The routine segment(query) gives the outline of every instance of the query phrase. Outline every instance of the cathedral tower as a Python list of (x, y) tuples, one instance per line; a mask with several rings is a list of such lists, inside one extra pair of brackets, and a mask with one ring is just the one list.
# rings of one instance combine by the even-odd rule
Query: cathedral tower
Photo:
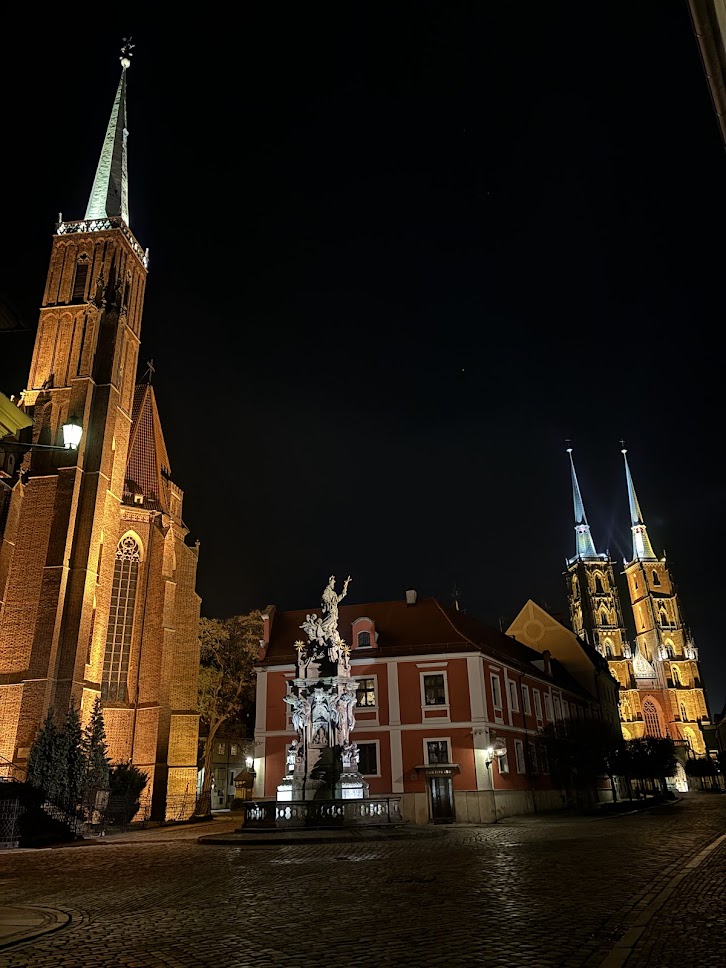
[(572, 448), (568, 448), (573, 494), (576, 544), (574, 556), (566, 560), (566, 583), (572, 628), (576, 635), (595, 648), (607, 659), (611, 673), (620, 685), (621, 698), (626, 695), (632, 679), (630, 667), (631, 651), (626, 635), (619, 593), (614, 572), (614, 562), (607, 553), (597, 553), (586, 516), (572, 456)]
[[(185, 545), (181, 490), (173, 483), (151, 382), (135, 385), (149, 256), (132, 234), (129, 217), (127, 158), (127, 79), (132, 47), (125, 43), (121, 58), (121, 75), (84, 219), (76, 221), (57, 220), (27, 386), (20, 407), (33, 420), (33, 446), (22, 459), (4, 520), (0, 556), (0, 771), (21, 775), (33, 740), (49, 709), (60, 718), (73, 701), (85, 722), (96, 696), (102, 697), (110, 753), (114, 761), (129, 760), (148, 773), (157, 818), (192, 812), (196, 785), (198, 641), (199, 599), (195, 591), (198, 550)], [(61, 450), (60, 427), (71, 417), (81, 424), (82, 436), (78, 450)]]
[(696, 755), (707, 752), (700, 723), (708, 724), (708, 714), (699, 666), (697, 650), (683, 621), (678, 597), (664, 556), (658, 560), (653, 550), (635, 491), (626, 455), (627, 451), (623, 449), (632, 534), (632, 558), (624, 567), (633, 613), (635, 633), (635, 647), (632, 665), (635, 694), (631, 693), (621, 707), (624, 734), (628, 737), (649, 735), (670, 736), (673, 740), (684, 742)]

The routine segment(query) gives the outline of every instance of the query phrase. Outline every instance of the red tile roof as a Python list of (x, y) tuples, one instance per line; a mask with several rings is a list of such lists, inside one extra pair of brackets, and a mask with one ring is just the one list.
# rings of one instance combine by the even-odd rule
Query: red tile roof
[[(530, 663), (542, 661), (542, 654), (470, 615), (443, 604), (433, 597), (418, 600), (414, 605), (402, 600), (383, 602), (340, 605), (338, 627), (343, 640), (353, 647), (352, 623), (358, 619), (367, 617), (373, 621), (377, 637), (376, 645), (369, 648), (352, 648), (352, 656), (357, 659), (368, 655), (386, 657), (464, 652), (483, 653), (492, 659), (527, 669), (528, 674), (551, 681), (575, 693), (583, 694), (583, 690), (557, 660), (551, 660), (552, 678)], [(307, 641), (306, 633), (300, 627), (309, 613), (321, 614), (321, 606), (308, 609), (273, 613), (269, 645), (259, 665), (295, 664), (296, 659), (295, 640)]]

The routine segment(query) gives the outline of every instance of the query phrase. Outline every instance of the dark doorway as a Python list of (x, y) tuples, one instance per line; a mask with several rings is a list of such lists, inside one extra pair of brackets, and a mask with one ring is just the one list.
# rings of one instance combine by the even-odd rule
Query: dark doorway
[(428, 778), (431, 801), (431, 819), (433, 823), (449, 823), (454, 822), (455, 816), (453, 794), (453, 785), (451, 776), (429, 776)]

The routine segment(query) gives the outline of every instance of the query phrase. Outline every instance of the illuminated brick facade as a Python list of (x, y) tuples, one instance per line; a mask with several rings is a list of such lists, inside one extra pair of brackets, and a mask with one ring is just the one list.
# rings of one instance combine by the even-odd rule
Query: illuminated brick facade
[[(23, 770), (33, 739), (51, 707), (60, 719), (72, 700), (86, 719), (97, 696), (102, 697), (110, 754), (115, 761), (129, 759), (150, 774), (155, 816), (177, 815), (184, 796), (188, 795), (187, 815), (194, 807), (198, 726), (196, 699), (199, 662), (198, 629), (200, 602), (195, 590), (198, 549), (184, 543), (188, 532), (182, 520), (182, 491), (173, 483), (152, 385), (135, 383), (148, 258), (129, 228), (125, 198), (126, 158), (125, 104), (126, 58), (104, 148), (108, 164), (101, 162), (85, 220), (57, 223), (27, 386), (20, 408), (33, 419), (33, 442), (45, 445), (59, 444), (61, 426), (72, 414), (84, 428), (79, 450), (28, 450), (10, 483), (11, 493), (1, 535), (0, 564), (0, 770), (6, 774)], [(106, 202), (105, 217), (94, 210), (100, 196)]]

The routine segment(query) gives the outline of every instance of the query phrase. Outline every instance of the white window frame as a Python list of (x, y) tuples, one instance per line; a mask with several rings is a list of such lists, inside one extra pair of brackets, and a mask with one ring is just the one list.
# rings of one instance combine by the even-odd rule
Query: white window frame
[(508, 752), (506, 751), (502, 754), (495, 757), (497, 764), (498, 770), (500, 775), (505, 775), (509, 774)]
[(531, 709), (530, 694), (529, 687), (523, 684), (521, 688), (522, 690), (522, 703), (523, 713), (526, 715), (531, 715)]
[(379, 706), (378, 677), (377, 674), (369, 674), (367, 673), (359, 677), (355, 677), (356, 681), (373, 680), (374, 686), (373, 685), (375, 702), (374, 705), (356, 705), (356, 710), (377, 710)]
[(549, 767), (549, 763), (546, 744), (542, 744), (540, 751), (540, 758), (543, 775), (549, 775), (550, 771)]
[(495, 721), (499, 722), (503, 722), (502, 692), (501, 683), (501, 679), (497, 673), (490, 673), (490, 678), (493, 708)]
[(541, 695), (538, 690), (533, 689), (533, 696), (535, 712), (536, 719), (539, 724), (543, 722), (542, 708)]
[[(444, 667), (440, 669), (427, 669), (420, 672), (420, 683), (421, 705), (423, 709), (449, 709), (449, 696), (447, 671)], [(443, 676), (444, 692), (444, 704), (430, 704), (426, 703), (425, 678), (431, 676), (439, 676)]]
[(360, 774), (363, 776), (376, 777), (381, 777), (380, 741), (377, 739), (366, 739), (357, 744), (359, 747), (365, 745), (374, 745), (376, 748), (376, 764), (377, 772), (375, 773)]
[(526, 774), (526, 765), (523, 741), (518, 739), (514, 740), (515, 757), (517, 772), (519, 774)]
[(546, 717), (550, 722), (554, 721), (552, 699), (551, 693), (547, 692), (544, 697), (544, 701), (545, 713)]
[(528, 740), (528, 753), (531, 773), (535, 775), (539, 773), (538, 762), (538, 753), (536, 743), (532, 740)]
[(562, 705), (560, 697), (556, 694), (554, 697), (554, 710), (556, 721), (561, 721), (563, 717), (562, 710)]
[(512, 679), (506, 678), (506, 683), (510, 708), (510, 712), (519, 712), (519, 707), (517, 685), (516, 681)]
[(446, 736), (447, 737), (423, 737), (423, 755), (425, 765), (438, 765), (436, 764), (430, 764), (429, 757), (428, 744), (434, 742), (447, 744), (447, 754), (448, 758), (446, 762), (451, 763), (452, 749), (450, 737)]

